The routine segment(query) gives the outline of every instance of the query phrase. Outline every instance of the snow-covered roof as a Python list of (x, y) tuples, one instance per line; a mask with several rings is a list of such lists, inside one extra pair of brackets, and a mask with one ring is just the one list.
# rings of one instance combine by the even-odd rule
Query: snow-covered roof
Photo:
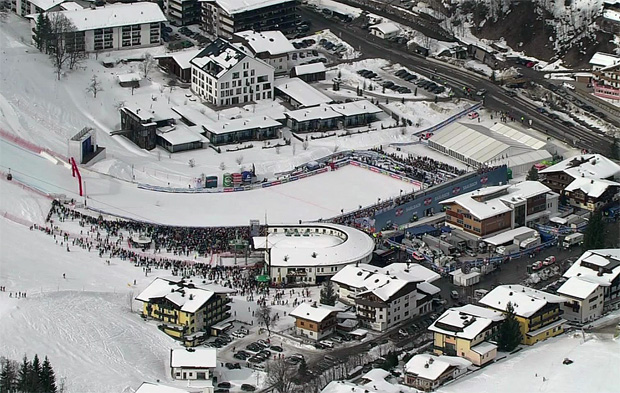
[(463, 161), (470, 159), (477, 163), (482, 164), (502, 156), (510, 155), (511, 146), (490, 136), (484, 134), (464, 124), (455, 122), (445, 128), (440, 132), (431, 137), (430, 141), (434, 142), (445, 149), (461, 155), (464, 159)]
[(601, 179), (588, 178), (582, 177), (577, 178), (567, 186), (565, 188), (566, 191), (570, 191), (581, 190), (586, 194), (591, 197), (597, 198), (601, 196), (609, 187), (620, 187), (620, 183), (612, 181)]
[[(441, 204), (455, 203), (467, 209), (472, 215), (481, 220), (495, 216), (513, 210), (505, 203), (514, 203), (520, 200), (525, 200), (534, 196), (546, 193), (550, 191), (548, 187), (537, 181), (524, 181), (514, 185), (493, 186), (482, 188), (474, 191), (441, 201)], [(499, 193), (497, 197), (479, 202), (476, 198), (495, 193)], [(502, 193), (503, 189), (506, 192)]]
[(342, 116), (341, 114), (335, 111), (329, 106), (318, 106), (315, 107), (300, 109), (294, 111), (290, 111), (284, 112), (286, 116), (295, 120), (299, 122), (316, 120), (325, 119), (337, 118)]
[(358, 385), (350, 382), (342, 381), (332, 381), (321, 390), (321, 393), (379, 393), (379, 392), (370, 388)]
[(301, 79), (294, 77), (296, 78), (286, 78), (276, 79), (274, 82), (275, 89), (290, 97), (304, 107), (311, 107), (332, 102), (333, 100)]
[(446, 311), (429, 326), (428, 330), (446, 335), (472, 340), (483, 332), (491, 327), (493, 323), (504, 319), (503, 315), (499, 312), (495, 312), (489, 315), (487, 311), (482, 307), (474, 305), (468, 305), (471, 307), (452, 308)]
[(373, 368), (368, 372), (360, 378), (365, 379), (373, 381), (386, 380), (384, 379), (392, 375), (391, 374), (390, 372), (381, 368)]
[[(382, 268), (366, 264), (360, 264), (357, 266), (350, 265), (343, 268), (331, 278), (331, 281), (341, 285), (345, 285), (351, 288), (370, 290), (374, 289), (386, 284), (391, 279), (398, 279), (407, 282), (414, 282), (419, 283), (420, 290), (431, 295), (435, 293), (439, 289), (429, 283), (439, 279), (440, 275), (429, 269), (417, 264), (394, 263)], [(429, 284), (420, 286), (425, 283)]]
[(68, 1), (61, 4), (60, 5), (61, 10), (77, 10), (84, 9), (84, 7), (76, 2)]
[(258, 9), (275, 5), (287, 2), (291, 2), (294, 0), (245, 0), (241, 1), (237, 0), (202, 0), (204, 1), (216, 3), (220, 7), (227, 13), (230, 15)]
[(532, 237), (536, 235), (537, 231), (534, 229), (526, 227), (518, 227), (513, 229), (512, 229), (494, 236), (484, 239), (484, 243), (485, 242), (491, 245), (498, 246), (509, 242), (513, 242), (514, 238), (521, 235), (528, 234)]
[(484, 355), (498, 348), (497, 345), (489, 342), (483, 342), (473, 347), (471, 347), (472, 350), (481, 355)]
[(191, 64), (217, 78), (220, 77), (237, 64), (248, 55), (241, 48), (230, 43), (220, 38), (218, 38), (198, 53), (195, 57), (190, 60), (190, 64)]
[(296, 50), (294, 47), (281, 31), (267, 31), (257, 32), (250, 30), (247, 31), (237, 32), (234, 35), (244, 39), (246, 45), (254, 54), (265, 53), (265, 52), (272, 56), (285, 54)]
[(537, 150), (541, 149), (545, 146), (547, 142), (536, 138), (529, 135), (507, 124), (503, 123), (497, 123), (490, 128), (494, 132), (504, 136), (513, 140), (518, 143), (523, 144), (533, 149)]
[[(411, 284), (405, 280), (395, 279), (389, 279), (382, 285), (375, 288), (371, 290), (363, 292), (360, 294), (372, 293), (380, 299), (386, 302), (391, 299), (408, 285)], [(415, 287), (411, 285), (411, 290), (415, 292)]]
[(573, 276), (566, 281), (557, 291), (557, 293), (571, 297), (581, 299), (585, 299), (599, 287), (599, 284), (582, 279), (577, 276)]
[[(577, 276), (583, 280), (598, 284), (602, 286), (610, 286), (612, 282), (620, 273), (620, 249), (598, 249), (584, 252), (578, 260), (564, 273), (563, 277), (572, 277)], [(598, 276), (600, 269), (602, 274)]]
[(165, 22), (166, 18), (157, 3), (145, 2), (140, 2), (136, 3), (123, 3), (107, 4), (104, 7), (88, 8), (78, 10), (62, 11), (58, 11), (70, 20), (75, 26), (78, 31), (84, 31), (105, 28), (143, 24)]
[(611, 160), (599, 154), (586, 154), (568, 158), (556, 164), (542, 170), (538, 172), (542, 174), (557, 172), (564, 172), (570, 175), (574, 178), (584, 177), (602, 179), (620, 176), (620, 166)]
[(353, 265), (349, 265), (344, 267), (331, 278), (331, 281), (341, 285), (343, 284), (353, 288), (361, 288), (366, 278), (367, 278), (374, 273), (370, 272), (360, 268)]
[(388, 22), (378, 24), (371, 26), (370, 25), (370, 29), (378, 30), (379, 31), (385, 35), (396, 33), (400, 32), (400, 29), (396, 24)]
[(169, 53), (154, 56), (154, 58), (172, 58), (178, 65), (182, 69), (188, 69), (192, 67), (190, 61), (199, 54), (202, 49), (190, 49)]
[(134, 393), (191, 393), (187, 390), (153, 383), (143, 382)]
[(456, 367), (460, 369), (466, 368), (472, 365), (470, 361), (464, 358), (447, 356), (437, 356), (429, 354), (417, 354), (408, 361), (405, 366), (405, 372), (409, 373), (428, 380), (433, 381), (440, 377), (443, 374), (451, 367)]
[(179, 283), (158, 277), (143, 291), (135, 299), (145, 302), (149, 302), (153, 299), (160, 298), (164, 298), (173, 303), (182, 311), (192, 313), (197, 311), (201, 307), (214, 295), (213, 291), (200, 288), (191, 288), (185, 285), (179, 285)]
[(281, 127), (282, 124), (268, 116), (253, 116), (253, 117), (233, 119), (226, 119), (211, 123), (206, 123), (202, 124), (206, 131), (216, 134), (225, 134), (227, 133), (253, 129), (260, 129), (274, 127)]
[(596, 52), (591, 59), (589, 63), (594, 66), (607, 67), (615, 64), (620, 63), (620, 56), (612, 54), (601, 52)]
[[(328, 223), (318, 224), (286, 225), (275, 225), (268, 228), (278, 228), (278, 232), (268, 234), (268, 245), (271, 251), (271, 265), (275, 267), (303, 267), (341, 265), (351, 264), (366, 258), (374, 251), (375, 244), (372, 238), (357, 229), (341, 225)], [(286, 235), (285, 230), (293, 231), (298, 228), (311, 228), (308, 232), (301, 230), (298, 236), (292, 234)], [(335, 234), (330, 234), (331, 230)]]
[(423, 292), (428, 295), (434, 295), (440, 292), (440, 288), (439, 288), (434, 285), (427, 282), (422, 282), (417, 284), (417, 289), (422, 292)]
[(176, 368), (176, 367), (189, 368), (215, 368), (217, 365), (217, 350), (214, 348), (195, 348), (191, 351), (184, 348), (171, 349), (170, 366)]
[(140, 73), (126, 73), (128, 74), (123, 74), (117, 75), (117, 77), (120, 83), (125, 83), (134, 81), (138, 81), (138, 82), (142, 80), (142, 77)]
[(513, 304), (515, 314), (525, 318), (529, 317), (537, 312), (549, 303), (561, 303), (567, 300), (566, 298), (541, 291), (520, 285), (499, 285), (481, 299), (479, 302), (494, 309), (505, 311), (508, 303), (509, 302)]
[(196, 142), (205, 142), (208, 140), (201, 135), (199, 126), (189, 127), (182, 123), (177, 124), (172, 126), (157, 128), (157, 135), (167, 141), (172, 145), (178, 145)]
[(611, 20), (616, 22), (620, 22), (620, 12), (619, 12), (615, 10), (604, 10), (603, 13), (603, 18)]
[(294, 74), (298, 76), (301, 75), (313, 74), (316, 73), (325, 72), (326, 70), (325, 64), (321, 62), (317, 62), (317, 63), (308, 64), (295, 66), (294, 69)]
[(37, 7), (40, 8), (45, 11), (46, 11), (64, 2), (66, 0), (30, 0), (28, 1)]
[(360, 100), (341, 104), (334, 104), (330, 105), (332, 109), (344, 116), (353, 116), (365, 114), (374, 114), (382, 112), (382, 110), (367, 100)]
[(318, 305), (315, 307), (308, 303), (302, 303), (288, 314), (291, 316), (304, 319), (319, 323), (326, 319), (330, 315), (342, 310), (338, 308), (334, 307), (329, 307), (322, 305)]

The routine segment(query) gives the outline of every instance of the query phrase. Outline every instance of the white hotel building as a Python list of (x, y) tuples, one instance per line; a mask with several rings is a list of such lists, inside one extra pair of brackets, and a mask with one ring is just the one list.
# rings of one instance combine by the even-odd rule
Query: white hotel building
[(205, 101), (216, 106), (228, 106), (269, 99), (273, 99), (274, 68), (260, 59), (253, 58), (243, 47), (234, 45), (221, 39), (217, 39), (200, 52), (190, 63), (192, 68), (191, 83), (191, 90)]
[[(102, 7), (82, 8), (76, 3), (64, 2), (60, 7), (71, 8), (63, 11), (48, 12), (49, 17), (57, 12), (70, 20), (76, 28), (75, 44), (78, 49), (90, 52), (107, 50), (130, 49), (161, 45), (161, 24), (166, 21), (164, 14), (156, 3), (145, 2), (124, 4), (125, 3), (111, 4)], [(29, 15), (33, 31), (36, 24), (37, 14)], [(66, 7), (73, 4), (75, 7)]]

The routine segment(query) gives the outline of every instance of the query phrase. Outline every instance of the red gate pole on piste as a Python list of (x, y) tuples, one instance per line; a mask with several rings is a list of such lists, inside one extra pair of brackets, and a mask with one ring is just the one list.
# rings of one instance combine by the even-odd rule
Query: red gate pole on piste
[(77, 174), (79, 185), (79, 195), (83, 197), (83, 189), (81, 175), (79, 171), (78, 167), (73, 157), (71, 157), (70, 160), (71, 165), (72, 169), (72, 177), (76, 177)]

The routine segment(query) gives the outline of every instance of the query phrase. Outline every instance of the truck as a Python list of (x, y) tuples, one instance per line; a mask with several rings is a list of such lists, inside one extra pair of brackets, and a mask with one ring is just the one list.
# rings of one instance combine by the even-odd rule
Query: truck
[(512, 253), (518, 252), (520, 248), (518, 244), (508, 244), (510, 245), (501, 246), (497, 247), (495, 251), (499, 254), (501, 255), (506, 256)]
[(536, 237), (531, 237), (521, 241), (520, 246), (521, 249), (527, 249), (538, 246), (542, 243), (541, 242), (540, 236), (534, 236)]
[(567, 235), (564, 239), (562, 243), (563, 248), (569, 248), (575, 245), (578, 245), (582, 243), (584, 239), (584, 234), (582, 233), (572, 233), (574, 234)]
[(457, 248), (445, 241), (426, 234), (422, 236), (422, 241), (432, 248), (440, 250), (446, 255), (452, 255), (457, 252)]

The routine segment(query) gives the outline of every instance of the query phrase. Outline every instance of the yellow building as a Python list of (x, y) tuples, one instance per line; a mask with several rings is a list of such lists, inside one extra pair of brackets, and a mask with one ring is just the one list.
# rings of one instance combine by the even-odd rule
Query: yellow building
[(563, 325), (567, 321), (561, 318), (562, 312), (560, 307), (562, 303), (568, 301), (566, 298), (519, 285), (502, 285), (495, 288), (480, 300), (480, 304), (498, 311), (505, 311), (509, 302), (513, 305), (516, 318), (519, 323), (522, 337), (521, 344), (530, 345), (535, 343), (560, 334), (564, 332)]
[(494, 338), (501, 323), (504, 319), (504, 315), (500, 312), (471, 304), (445, 311), (428, 329), (434, 333), (434, 343), (433, 347), (434, 353), (438, 355), (455, 356), (466, 358), (477, 366), (481, 366), (495, 359), (497, 352), (497, 345), (488, 341)]
[(214, 325), (230, 317), (230, 299), (228, 295), (231, 291), (221, 287), (209, 286), (200, 286), (182, 279), (176, 281), (160, 278), (156, 278), (136, 299), (143, 302), (142, 316), (146, 318), (150, 318), (163, 322), (158, 327), (172, 337), (181, 341), (187, 346), (194, 346), (200, 344), (206, 336), (217, 335), (218, 331)]

